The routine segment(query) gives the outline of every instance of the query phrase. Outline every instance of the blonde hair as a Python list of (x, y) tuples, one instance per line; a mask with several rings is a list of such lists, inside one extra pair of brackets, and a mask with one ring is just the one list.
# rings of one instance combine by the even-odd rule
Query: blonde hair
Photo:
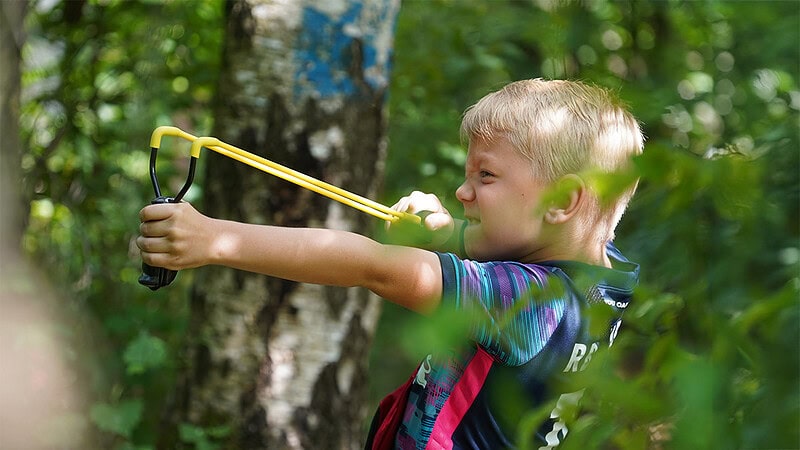
[[(619, 99), (606, 89), (575, 81), (531, 79), (510, 83), (498, 91), (490, 93), (466, 110), (461, 125), (461, 137), (466, 140), (482, 139), (488, 141), (501, 137), (505, 138), (524, 156), (531, 161), (536, 174), (551, 183), (568, 174), (586, 175), (592, 173), (612, 174), (626, 169), (632, 157), (642, 153), (644, 139), (638, 122)], [(635, 182), (615, 198), (600, 200), (595, 191), (589, 214), (584, 219), (598, 225), (605, 225), (603, 240), (612, 239), (614, 230), (636, 188)]]

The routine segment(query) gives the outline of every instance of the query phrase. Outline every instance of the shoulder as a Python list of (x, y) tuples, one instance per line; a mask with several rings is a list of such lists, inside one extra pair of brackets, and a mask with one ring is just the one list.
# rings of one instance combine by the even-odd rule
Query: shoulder
[(512, 303), (525, 298), (535, 298), (540, 301), (562, 299), (572, 288), (567, 275), (558, 267), (535, 264), (529, 264), (512, 261), (497, 261), (481, 262), (461, 259), (451, 254), (438, 254), (442, 265), (443, 295), (456, 300), (456, 305), (470, 298), (482, 298), (494, 303), (491, 298), (501, 304)]
[(521, 278), (532, 281), (542, 282), (547, 278), (553, 276), (566, 276), (560, 268), (553, 266), (525, 263), (514, 261), (477, 261), (466, 259), (460, 259), (456, 255), (449, 253), (437, 253), (441, 263), (443, 271), (447, 271), (456, 272), (461, 275), (475, 277), (506, 277)]

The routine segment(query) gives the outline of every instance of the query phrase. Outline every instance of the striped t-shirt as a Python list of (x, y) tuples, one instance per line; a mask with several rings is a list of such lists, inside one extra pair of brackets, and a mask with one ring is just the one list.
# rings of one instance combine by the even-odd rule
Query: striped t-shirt
[[(618, 314), (625, 308), (638, 276), (638, 266), (627, 261), (613, 246), (609, 245), (609, 256), (616, 268), (607, 269), (574, 262), (531, 264), (515, 262), (478, 262), (460, 259), (451, 254), (439, 254), (443, 273), (443, 307), (467, 314), (470, 340), (477, 344), (448, 354), (432, 354), (424, 359), (409, 390), (405, 409), (395, 441), (395, 449), (452, 448), (454, 439), (467, 441), (464, 448), (500, 448), (513, 446), (505, 436), (509, 433), (497, 423), (490, 409), (484, 384), (501, 367), (515, 368), (538, 389), (551, 372), (559, 372), (565, 355), (570, 351), (580, 329), (586, 328), (580, 312), (588, 295), (606, 296), (606, 287), (617, 294), (624, 293), (624, 302), (604, 300), (607, 307), (614, 303)], [(546, 354), (533, 361), (540, 352)], [(581, 280), (575, 283), (576, 274)]]

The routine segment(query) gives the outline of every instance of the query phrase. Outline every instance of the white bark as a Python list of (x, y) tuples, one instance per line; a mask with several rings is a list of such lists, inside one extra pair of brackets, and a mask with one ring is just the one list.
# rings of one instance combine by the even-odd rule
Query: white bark
[[(228, 448), (362, 448), (364, 418), (376, 405), (365, 406), (367, 357), (380, 309), (380, 300), (366, 291), (296, 284), (218, 268), (198, 271), (192, 303), (193, 322), (188, 364), (172, 418), (173, 427), (184, 420), (203, 426), (232, 425)], [(399, 7), (399, 0), (282, 1), (248, 0), (231, 4), (215, 134), (225, 141), (338, 186), (369, 197), (375, 196), (381, 179), (385, 147), (385, 102), (395, 14)], [(365, 232), (375, 219), (320, 196), (221, 157), (206, 155), (206, 212), (213, 216), (249, 222), (297, 226), (319, 226)]]

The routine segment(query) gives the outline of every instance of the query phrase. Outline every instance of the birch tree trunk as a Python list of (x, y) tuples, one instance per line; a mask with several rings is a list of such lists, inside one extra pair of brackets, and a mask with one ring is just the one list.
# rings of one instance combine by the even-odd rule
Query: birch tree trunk
[[(188, 423), (201, 428), (209, 439), (218, 439), (226, 449), (362, 448), (366, 407), (367, 356), (380, 310), (380, 300), (365, 290), (332, 288), (299, 284), (221, 268), (208, 268), (197, 272), (191, 303), (190, 341), (174, 407), (164, 447), (174, 448), (176, 427)], [(279, 1), (243, 0), (227, 2), (227, 32), (214, 134), (224, 141), (353, 192), (373, 198), (381, 184), (385, 151), (385, 105), (395, 18), (400, 0)], [(335, 228), (364, 233), (376, 224), (376, 219), (234, 161), (209, 152), (202, 157), (207, 165), (203, 212), (212, 216), (254, 223)]]

